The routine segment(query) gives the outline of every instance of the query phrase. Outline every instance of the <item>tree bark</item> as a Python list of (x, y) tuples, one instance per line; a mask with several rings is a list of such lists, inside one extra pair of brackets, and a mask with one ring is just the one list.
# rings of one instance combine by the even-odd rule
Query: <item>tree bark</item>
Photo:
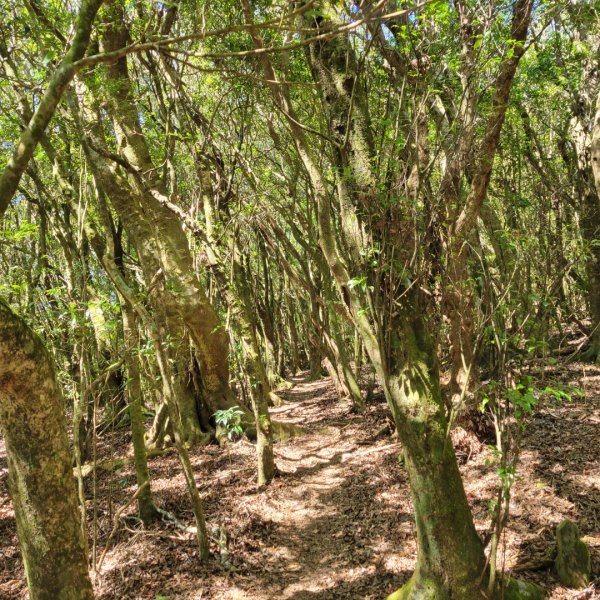
[[(484, 135), (476, 153), (478, 166), (473, 175), (471, 187), (463, 206), (451, 224), (448, 243), (448, 275), (444, 290), (446, 310), (450, 320), (451, 378), (449, 388), (453, 406), (459, 405), (464, 398), (472, 375), (476, 370), (474, 340), (474, 290), (469, 278), (468, 255), (469, 237), (476, 223), (487, 194), (493, 166), (507, 109), (512, 85), (520, 60), (524, 53), (533, 4), (532, 0), (519, 0), (514, 4), (511, 31), (512, 53), (502, 62), (494, 87), (494, 93)], [(452, 203), (458, 198), (458, 190), (454, 189), (454, 197), (449, 198)], [(465, 135), (470, 138), (472, 129), (468, 125)]]
[(138, 487), (142, 491), (138, 494), (137, 501), (140, 518), (144, 524), (148, 524), (158, 516), (158, 512), (154, 504), (152, 497), (145, 442), (142, 394), (139, 365), (137, 356), (138, 346), (137, 320), (135, 313), (131, 307), (127, 305), (127, 301), (122, 298), (121, 305), (126, 356), (127, 378), (127, 393), (132, 436), (132, 441), (136, 479)]
[[(155, 280), (156, 301), (173, 326), (179, 321), (180, 327), (168, 327), (172, 336), (178, 338), (183, 327), (187, 328), (194, 345), (200, 367), (204, 400), (212, 411), (231, 405), (232, 393), (229, 386), (228, 337), (196, 274), (187, 238), (178, 215), (171, 210), (167, 187), (158, 175), (139, 121), (139, 115), (131, 85), (126, 58), (122, 58), (107, 67), (112, 89), (109, 101), (109, 108), (115, 128), (122, 163), (126, 168), (132, 193), (123, 198), (111, 194), (110, 199), (120, 216), (128, 225), (128, 232), (139, 251), (144, 245), (153, 256), (157, 270), (145, 274), (149, 281)], [(102, 49), (107, 52), (118, 51), (126, 46), (129, 34), (124, 24), (121, 5), (111, 1), (107, 7), (106, 26), (101, 39)], [(136, 212), (139, 227), (144, 229), (137, 234), (133, 228), (131, 212)]]
[[(365, 347), (382, 385), (403, 445), (415, 508), (415, 515), (419, 544), (417, 568), (409, 585), (396, 597), (416, 599), (450, 598), (463, 600), (480, 599), (484, 581), (485, 557), (482, 543), (476, 533), (451, 442), (448, 437), (445, 409), (441, 397), (435, 345), (429, 340), (422, 314), (424, 307), (418, 303), (418, 291), (401, 288), (402, 312), (386, 323), (386, 338), (378, 328), (382, 315), (371, 311), (368, 300), (368, 291), (349, 285), (351, 276), (349, 269), (376, 230), (364, 232), (358, 214), (378, 213), (376, 186), (371, 171), (371, 152), (365, 102), (361, 98), (360, 82), (354, 80), (352, 52), (342, 35), (330, 42), (316, 43), (310, 47), (311, 68), (321, 90), (325, 115), (329, 117), (330, 133), (337, 142), (338, 194), (341, 215), (339, 227), (335, 224), (326, 183), (315, 161), (314, 154), (296, 117), (286, 88), (280, 83), (266, 54), (261, 55), (266, 78), (270, 81), (275, 102), (288, 120), (289, 129), (312, 186), (317, 204), (319, 243), (342, 300), (364, 341)], [(252, 10), (247, 0), (243, 4), (247, 22), (252, 23)], [(256, 48), (263, 48), (262, 40), (256, 31), (250, 30)], [(385, 279), (372, 277), (370, 281), (383, 283), (381, 293), (388, 302)], [(309, 25), (321, 27), (324, 18), (318, 15)], [(404, 252), (399, 248), (399, 262)], [(343, 254), (340, 248), (350, 249)]]
[(600, 245), (598, 241), (600, 234), (600, 91), (596, 101), (596, 110), (592, 130), (592, 136), (590, 150), (591, 165), (594, 177), (595, 195), (591, 189), (584, 197), (584, 219), (582, 224), (586, 234), (586, 239), (595, 241), (590, 249), (587, 268), (588, 272), (590, 290), (589, 297), (592, 322), (591, 327), (591, 353), (597, 361), (600, 357)]
[(389, 599), (427, 599), (450, 598), (454, 600), (480, 600), (485, 579), (485, 558), (483, 546), (474, 526), (449, 433), (444, 403), (441, 397), (437, 360), (433, 343), (429, 338), (418, 310), (414, 306), (399, 323), (396, 331), (402, 347), (387, 377), (387, 398), (392, 406), (409, 476), (413, 501), (419, 549), (416, 569), (409, 582)]
[(40, 338), (0, 299), (0, 419), (8, 453), (9, 483), (16, 515), (17, 529), (31, 600), (86, 600), (94, 598), (88, 573), (84, 539), (82, 535), (68, 441), (64, 402), (56, 378), (52, 362)]
[(229, 309), (234, 330), (241, 341), (243, 350), (243, 370), (250, 384), (250, 394), (256, 432), (257, 476), (257, 486), (261, 487), (267, 484), (273, 479), (275, 472), (273, 445), (273, 430), (268, 405), (271, 388), (264, 361), (260, 351), (258, 340), (258, 325), (253, 308), (247, 274), (242, 266), (234, 234), (229, 244), (232, 264), (229, 277), (225, 272), (225, 264), (216, 234), (216, 222), (215, 205), (209, 171), (200, 170), (207, 239), (206, 250), (221, 292)]

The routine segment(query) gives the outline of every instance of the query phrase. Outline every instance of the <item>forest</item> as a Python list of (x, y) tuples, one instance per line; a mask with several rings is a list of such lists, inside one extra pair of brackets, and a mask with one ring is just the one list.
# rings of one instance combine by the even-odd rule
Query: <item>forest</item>
[(600, 598), (600, 3), (591, 0), (0, 0), (0, 598), (40, 600), (582, 600)]

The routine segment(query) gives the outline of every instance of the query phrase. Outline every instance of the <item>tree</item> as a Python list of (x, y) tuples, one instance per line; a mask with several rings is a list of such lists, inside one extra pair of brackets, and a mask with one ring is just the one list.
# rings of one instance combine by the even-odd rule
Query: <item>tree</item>
[[(50, 359), (41, 341), (21, 319), (3, 301), (0, 305), (0, 378), (2, 385), (0, 396), (0, 417), (9, 455), (9, 472), (21, 546), (30, 592), (32, 599), (57, 598), (92, 598), (93, 594), (87, 570), (86, 548), (80, 529), (75, 492), (71, 472), (63, 404)], [(47, 89), (28, 126), (23, 130), (13, 156), (0, 174), (0, 216), (4, 214), (17, 189), (20, 180), (74, 72), (72, 66), (86, 51), (96, 14), (102, 2), (97, 0), (83, 1), (79, 12), (73, 43), (50, 81)]]

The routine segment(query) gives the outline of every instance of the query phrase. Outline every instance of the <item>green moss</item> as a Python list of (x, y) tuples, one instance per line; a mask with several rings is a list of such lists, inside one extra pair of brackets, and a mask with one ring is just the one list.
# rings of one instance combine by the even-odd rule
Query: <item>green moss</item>
[(546, 590), (537, 584), (516, 579), (511, 577), (507, 581), (504, 593), (504, 600), (543, 600), (546, 595)]
[(558, 525), (556, 535), (558, 551), (555, 567), (560, 580), (565, 586), (573, 588), (582, 588), (586, 586), (589, 581), (591, 570), (591, 566), (590, 555), (587, 547), (580, 538), (580, 533), (576, 524), (569, 520), (565, 520)]
[(440, 584), (429, 578), (423, 578), (415, 574), (400, 589), (387, 596), (386, 600), (449, 600), (449, 596)]

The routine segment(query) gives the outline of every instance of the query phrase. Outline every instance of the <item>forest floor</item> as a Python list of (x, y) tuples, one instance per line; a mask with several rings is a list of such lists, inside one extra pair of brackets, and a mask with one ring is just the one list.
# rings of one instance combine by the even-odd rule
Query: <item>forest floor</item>
[[(399, 445), (386, 427), (387, 411), (382, 399), (370, 403), (365, 417), (352, 414), (349, 402), (338, 399), (329, 379), (310, 382), (295, 376), (291, 388), (280, 393), (286, 404), (272, 411), (274, 419), (302, 426), (307, 434), (276, 444), (276, 460), (280, 475), (267, 489), (256, 492), (254, 446), (245, 439), (224, 449), (214, 446), (193, 449), (192, 459), (210, 527), (226, 528), (232, 568), (225, 568), (218, 559), (218, 544), (212, 544), (217, 557), (207, 565), (199, 564), (193, 536), (162, 522), (145, 529), (134, 519), (122, 519), (95, 580), (97, 599), (310, 600), (381, 600), (408, 579), (414, 567), (416, 544), (406, 472), (398, 459)], [(586, 595), (560, 587), (549, 568), (537, 569), (553, 546), (555, 526), (564, 518), (576, 520), (591, 551), (595, 576), (600, 575), (600, 368), (575, 362), (546, 375), (583, 388), (586, 397), (562, 405), (546, 404), (528, 422), (517, 484), (514, 488), (509, 525), (501, 545), (501, 565), (523, 577), (545, 585), (551, 600), (600, 598), (592, 589)], [(27, 598), (16, 535), (14, 515), (8, 498), (6, 455), (0, 439), (0, 599)], [(488, 448), (460, 451), (461, 469), (478, 530), (483, 536), (490, 526), (489, 502), (494, 498), (498, 479)], [(130, 463), (115, 471), (97, 470), (97, 556), (100, 561), (116, 512), (135, 493), (135, 479)], [(151, 460), (155, 503), (189, 525), (193, 520), (178, 459), (171, 453)], [(129, 453), (125, 429), (105, 433), (98, 448), (101, 460)], [(92, 477), (86, 479), (88, 499), (92, 497)], [(133, 515), (136, 507), (132, 503), (122, 514)], [(87, 514), (95, 512), (90, 500)]]

